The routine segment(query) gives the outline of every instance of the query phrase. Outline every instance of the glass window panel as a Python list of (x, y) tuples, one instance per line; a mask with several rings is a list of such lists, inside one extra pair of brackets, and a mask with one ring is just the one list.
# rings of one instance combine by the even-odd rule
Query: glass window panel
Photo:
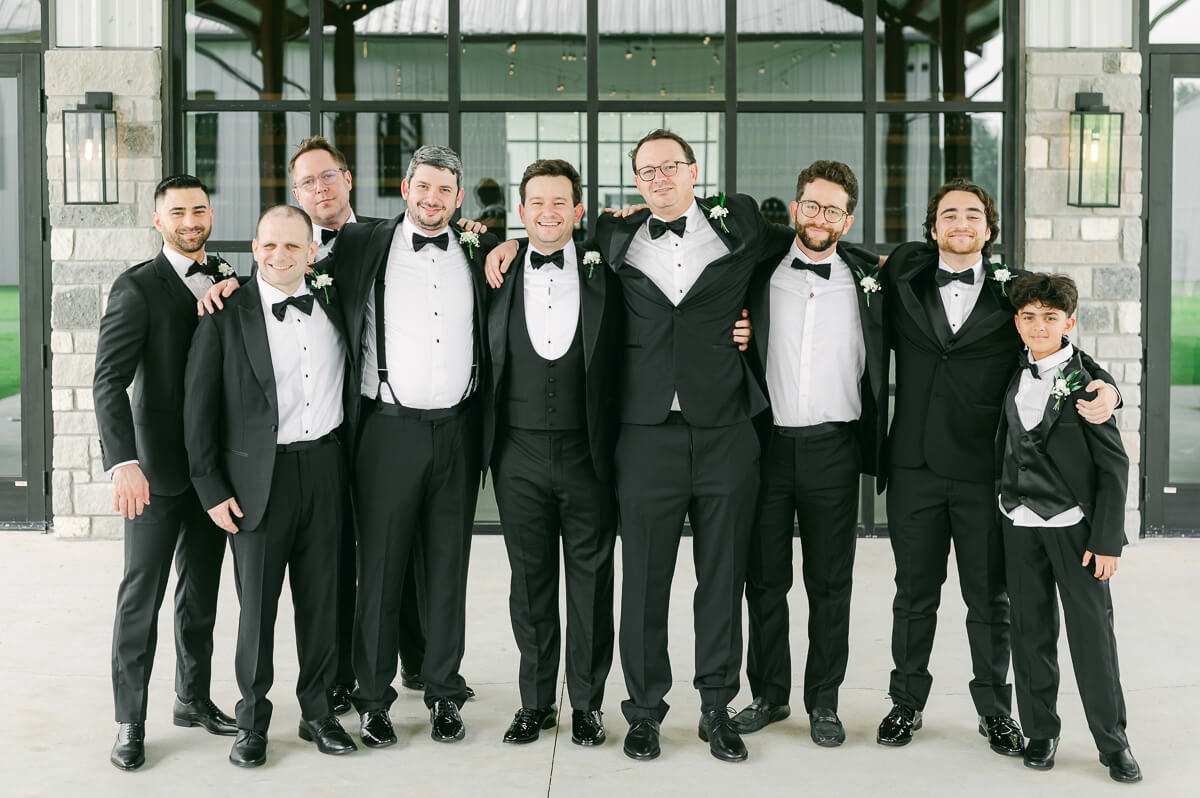
[(609, 113), (601, 112), (599, 128), (604, 131), (599, 138), (599, 206), (617, 208), (644, 201), (637, 190), (628, 153), (645, 134), (657, 128), (671, 129), (683, 136), (693, 149), (700, 169), (695, 191), (698, 196), (710, 196), (722, 190), (724, 163), (724, 114), (701, 112), (653, 113)]
[[(799, 172), (817, 159), (836, 160), (848, 164), (862, 183), (863, 154), (862, 140), (863, 118), (858, 114), (773, 114), (743, 113), (738, 115), (738, 191), (756, 197), (767, 219), (791, 225), (791, 219), (786, 206), (796, 198), (796, 183)], [(857, 222), (847, 235), (845, 240), (860, 241), (864, 238)], [(781, 209), (783, 218), (773, 218)]]
[(1200, 186), (1194, 178), (1200, 171), (1200, 151), (1196, 146), (1200, 131), (1200, 78), (1174, 78), (1173, 138), (1171, 198), (1172, 233), (1171, 250), (1170, 363), (1170, 434), (1168, 482), (1194, 484), (1200, 483), (1200, 235), (1196, 222), (1200, 217)]
[(738, 4), (738, 98), (752, 100), (788, 99), (811, 100), (849, 100), (862, 98), (862, 42), (863, 26), (861, 16), (830, 0), (800, 0), (796, 2), (743, 2)]
[(1003, 203), (1001, 194), (1003, 115), (999, 113), (956, 113), (950, 114), (897, 113), (879, 115), (877, 125), (877, 241), (894, 244), (923, 239), (922, 227), (929, 197), (950, 177), (961, 176), (970, 178), (990, 194), (998, 207)]
[(290, 0), (286, 2), (250, 4), (236, 0), (188, 0), (185, 22), (187, 97), (225, 100), (274, 99), (306, 99), (309, 95), (308, 5), (307, 0)]
[[(20, 313), (20, 259), (8, 257), (0, 265), (0, 475), (18, 477), (23, 475), (22, 438)], [(20, 228), (21, 197), (18, 134), (20, 115), (18, 111), (18, 78), (0, 76), (0, 240), (4, 241), (10, 253), (18, 252), (22, 236)], [(36, 163), (27, 166), (38, 168)]]
[(41, 3), (37, 0), (25, 0), (25, 2), (5, 3), (0, 5), (0, 43), (39, 43), (41, 39)]
[(642, 0), (601, 0), (599, 7), (599, 99), (721, 99), (724, 95), (724, 0), (692, 0), (688, 3), (647, 3)]
[(881, 3), (877, 28), (878, 43), (877, 70), (878, 97), (889, 100), (926, 100), (930, 99), (996, 101), (1003, 100), (1003, 0), (982, 0), (976, 3), (949, 2), (927, 3)]
[(431, 100), (446, 99), (448, 83), (448, 0), (396, 0), (389, 3), (325, 3), (323, 38), (324, 98), (344, 100)]
[[(215, 240), (251, 240), (255, 223), (261, 211), (270, 205), (287, 203), (292, 199), (287, 174), (287, 163), (299, 141), (311, 135), (308, 113), (260, 112), (218, 112), (214, 121), (210, 112), (185, 113), (185, 172), (194, 173), (198, 169), (210, 168), (212, 181), (217, 188), (213, 196)], [(202, 137), (212, 130), (216, 131), (215, 144)]]
[(1191, 44), (1200, 43), (1200, 0), (1149, 0), (1149, 40), (1150, 44), (1167, 43), (1184, 43)]
[(481, 19), (480, 6), (476, 5), (464, 9), (462, 54), (461, 58), (462, 78), (461, 94), (464, 100), (516, 99), (586, 100), (586, 43), (584, 33), (586, 6), (580, 3), (557, 5), (561, 18), (536, 19), (532, 16), (517, 18), (517, 24), (492, 25), (488, 19)]

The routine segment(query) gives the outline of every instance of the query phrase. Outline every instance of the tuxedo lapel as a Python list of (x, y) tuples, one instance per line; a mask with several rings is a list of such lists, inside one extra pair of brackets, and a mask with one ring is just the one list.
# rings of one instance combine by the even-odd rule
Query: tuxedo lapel
[(582, 340), (584, 349), (584, 360), (585, 372), (590, 366), (600, 333), (606, 298), (606, 277), (603, 273), (589, 277), (588, 269), (584, 267), (577, 246), (576, 251), (577, 268), (579, 276), (580, 294), (580, 320)]
[(608, 244), (608, 251), (605, 255), (605, 259), (615, 271), (623, 267), (625, 257), (636, 233), (651, 215), (648, 208), (635, 213), (625, 219), (615, 218)]
[(1005, 324), (1011, 324), (1014, 311), (1000, 284), (987, 276), (992, 272), (985, 259), (984, 266), (984, 283), (973, 309), (950, 344), (956, 347), (968, 345), (986, 336)]
[(945, 307), (934, 277), (937, 267), (935, 263), (934, 268), (924, 270), (912, 280), (912, 287), (919, 299), (922, 309), (922, 317), (927, 323), (927, 329), (933, 333), (932, 337), (939, 343), (941, 347), (945, 348), (953, 334), (946, 313)]
[(164, 290), (173, 302), (195, 315), (196, 303), (196, 298), (175, 270), (161, 249), (154, 261), (153, 265), (155, 273), (163, 283)]
[[(744, 239), (739, 233), (739, 226), (732, 213), (727, 206), (721, 205), (719, 199), (705, 201), (697, 198), (697, 204), (705, 220), (730, 251), (732, 253), (736, 252), (744, 246)], [(724, 207), (727, 212), (724, 216), (715, 217), (711, 214), (716, 207)]]
[(878, 281), (876, 264), (865, 262), (847, 249), (843, 248), (839, 241), (838, 248), (839, 254), (850, 269), (859, 310), (860, 324), (867, 356), (868, 372), (872, 393), (876, 396), (881, 396), (883, 388), (880, 369), (871, 365), (881, 363), (886, 354), (882, 352), (883, 346), (882, 328), (883, 322), (883, 297), (881, 291), (868, 293), (861, 284), (864, 277), (873, 277)]
[(776, 271), (780, 266), (774, 268), (761, 270), (756, 282), (752, 284), (749, 297), (749, 303), (751, 311), (751, 322), (753, 326), (753, 334), (754, 348), (765, 376), (766, 372), (770, 327), (770, 290), (771, 282)]
[(345, 317), (339, 304), (336, 289), (333, 285), (317, 288), (313, 286), (313, 280), (309, 279), (309, 290), (314, 296), (316, 301), (322, 308), (331, 322), (341, 334), (345, 335), (347, 330)]
[(520, 296), (523, 305), (523, 285), (524, 267), (528, 243), (526, 242), (520, 245), (510, 270), (510, 279), (506, 279), (495, 292), (488, 313), (488, 340), (492, 365), (492, 378), (493, 388), (498, 388), (507, 359), (507, 331), (514, 298)]
[(698, 201), (698, 206), (706, 221), (730, 252), (713, 261), (709, 262), (680, 302), (682, 304), (692, 297), (700, 295), (707, 286), (720, 277), (724, 268), (736, 258), (740, 256), (745, 246), (744, 238), (738, 234), (739, 227), (734, 213), (731, 211), (721, 218), (711, 218), (710, 213), (713, 208), (718, 207), (716, 202), (708, 204)]
[(239, 322), (241, 326), (243, 343), (252, 370), (273, 411), (278, 415), (277, 393), (260, 291), (256, 279), (251, 279), (244, 288), (244, 299), (239, 307)]

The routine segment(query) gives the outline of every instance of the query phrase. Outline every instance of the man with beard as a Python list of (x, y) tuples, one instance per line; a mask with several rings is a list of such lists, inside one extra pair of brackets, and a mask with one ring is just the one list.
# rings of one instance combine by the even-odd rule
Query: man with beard
[[(114, 507), (124, 518), (125, 571), (118, 592), (112, 651), (112, 672), (118, 734), (109, 759), (120, 770), (136, 769), (144, 763), (144, 735), (149, 683), (157, 639), (158, 617), (174, 556), (178, 579), (175, 597), (176, 668), (174, 722), (178, 726), (202, 726), (212, 734), (235, 735), (237, 726), (210, 699), (212, 637), (225, 539), (206, 514), (190, 482), (183, 427), (184, 368), (196, 322), (195, 301), (213, 285), (214, 278), (233, 271), (217, 257), (206, 257), (205, 244), (211, 233), (213, 216), (205, 184), (191, 175), (180, 175), (164, 179), (155, 189), (153, 222), (162, 235), (163, 247), (155, 258), (132, 267), (114, 281), (99, 332), (93, 391), (104, 465), (113, 480)], [(132, 402), (126, 390), (133, 384)]]
[(803, 700), (813, 741), (820, 746), (840, 746), (846, 735), (837, 713), (839, 688), (846, 674), (860, 472), (874, 474), (886, 428), (888, 350), (883, 335), (883, 297), (878, 294), (877, 256), (839, 241), (851, 229), (859, 184), (848, 165), (819, 159), (799, 174), (796, 199), (789, 207), (797, 235), (788, 253), (755, 276), (750, 293), (750, 311), (758, 332), (752, 342), (767, 385), (772, 410), (760, 417), (766, 426), (756, 524), (751, 540), (746, 589), (749, 618), (747, 674), (755, 701), (732, 719), (741, 732), (753, 732), (790, 715), (791, 667), (787, 594), (793, 582), (793, 523), (798, 520), (804, 582), (809, 606), (809, 642)]

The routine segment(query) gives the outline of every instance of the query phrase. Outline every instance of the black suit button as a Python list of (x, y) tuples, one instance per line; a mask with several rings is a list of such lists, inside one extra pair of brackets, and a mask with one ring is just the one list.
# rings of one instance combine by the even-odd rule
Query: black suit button
[(553, 383), (556, 382), (556, 378), (552, 377), (549, 377), (548, 380), (549, 383)]
[(1020, 466), (1020, 471), (1025, 472), (1023, 471), (1028, 471), (1028, 467), (1024, 465)]
[(675, 316), (681, 315), (681, 310), (677, 308), (674, 311), (674, 315), (677, 315)]
[(941, 360), (945, 361), (948, 360), (948, 355), (944, 354), (941, 356)]
[(551, 362), (548, 364), (548, 368), (553, 368), (555, 367), (555, 363)]
[(549, 408), (547, 412), (549, 413), (553, 413), (556, 412), (555, 408)]
[(547, 395), (549, 398), (553, 398), (555, 395), (555, 393), (553, 392), (548, 392)]
[(272, 425), (271, 428), (272, 432), (277, 431), (277, 425)]

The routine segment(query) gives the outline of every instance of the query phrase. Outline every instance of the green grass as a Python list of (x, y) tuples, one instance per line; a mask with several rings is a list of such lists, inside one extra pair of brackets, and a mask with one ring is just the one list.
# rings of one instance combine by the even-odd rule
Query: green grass
[(1171, 385), (1193, 385), (1200, 384), (1200, 295), (1195, 294), (1185, 295), (1177, 294), (1172, 296), (1171, 315)]
[(0, 286), (0, 399), (20, 393), (20, 375), (19, 288), (15, 286)]

